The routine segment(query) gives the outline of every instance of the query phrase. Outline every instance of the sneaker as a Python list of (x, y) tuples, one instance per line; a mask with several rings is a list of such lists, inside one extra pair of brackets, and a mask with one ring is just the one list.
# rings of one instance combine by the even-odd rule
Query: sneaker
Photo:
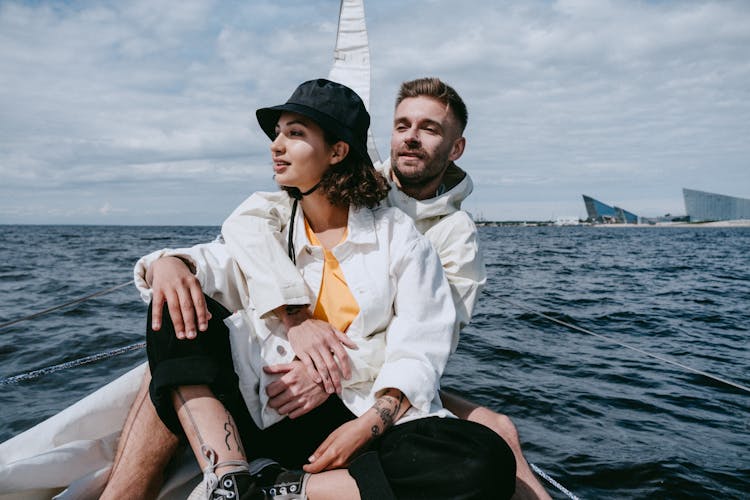
[(219, 478), (214, 485), (212, 481), (204, 479), (193, 491), (188, 498), (188, 500), (265, 500), (266, 496), (263, 491), (257, 487), (254, 477), (246, 470), (239, 470), (226, 473)]
[(252, 477), (258, 486), (265, 494), (265, 500), (307, 500), (305, 492), (307, 479), (311, 475), (301, 470), (289, 470), (282, 467), (278, 463), (268, 459), (259, 459), (249, 463), (249, 468), (252, 473)]

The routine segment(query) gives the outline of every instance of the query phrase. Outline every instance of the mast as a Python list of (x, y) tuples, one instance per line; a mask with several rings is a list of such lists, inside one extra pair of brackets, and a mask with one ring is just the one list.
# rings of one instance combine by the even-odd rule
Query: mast
[[(363, 0), (341, 0), (336, 45), (334, 51), (334, 61), (327, 79), (349, 86), (361, 97), (369, 112), (370, 106), (371, 66)], [(371, 130), (368, 130), (368, 151), (374, 162), (381, 162)]]

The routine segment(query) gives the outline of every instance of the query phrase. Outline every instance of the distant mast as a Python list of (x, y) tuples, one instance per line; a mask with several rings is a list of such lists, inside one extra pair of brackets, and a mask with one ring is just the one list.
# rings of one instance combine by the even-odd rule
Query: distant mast
[[(336, 46), (334, 52), (334, 61), (328, 77), (329, 79), (346, 85), (353, 89), (363, 100), (368, 110), (370, 110), (371, 66), (363, 0), (341, 0)], [(368, 150), (374, 162), (381, 162), (371, 130), (368, 130)]]

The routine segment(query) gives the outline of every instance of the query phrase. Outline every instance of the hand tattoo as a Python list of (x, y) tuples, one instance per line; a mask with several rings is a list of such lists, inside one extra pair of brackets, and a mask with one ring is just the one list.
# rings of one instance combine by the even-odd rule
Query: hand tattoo
[(396, 420), (401, 416), (400, 411), (405, 397), (403, 393), (399, 392), (398, 398), (391, 395), (389, 390), (389, 392), (380, 397), (374, 404), (373, 408), (380, 418), (382, 423), (382, 429), (377, 425), (372, 426), (371, 431), (373, 437), (376, 437), (393, 425)]

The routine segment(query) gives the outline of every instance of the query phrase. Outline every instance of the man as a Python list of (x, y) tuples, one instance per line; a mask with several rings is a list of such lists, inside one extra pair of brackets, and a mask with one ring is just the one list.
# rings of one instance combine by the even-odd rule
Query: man
[[(454, 89), (435, 78), (425, 78), (402, 84), (397, 100), (391, 142), (391, 168), (384, 171), (394, 185), (389, 197), (391, 204), (400, 208), (413, 218), (417, 227), (436, 247), (452, 290), (457, 311), (457, 321), (454, 333), (454, 350), (458, 341), (459, 330), (469, 322), (478, 293), (485, 281), (484, 263), (478, 251), (476, 228), (467, 213), (460, 209), (460, 204), (471, 192), (473, 187), (470, 177), (454, 163), (463, 153), (466, 143), (463, 133), (466, 126), (468, 115), (465, 105)], [(508, 442), (516, 456), (517, 470), (516, 498), (550, 498), (531, 470), (522, 453), (517, 429), (508, 417), (442, 391), (441, 396), (444, 405), (458, 417), (481, 423), (492, 429)]]
[[(391, 143), (391, 165), (382, 165), (383, 171), (392, 186), (389, 196), (389, 203), (400, 208), (413, 218), (417, 227), (432, 243), (439, 255), (449, 282), (457, 312), (452, 349), (456, 348), (460, 329), (469, 322), (478, 293), (485, 282), (485, 271), (478, 248), (476, 227), (459, 205), (473, 189), (470, 177), (454, 163), (463, 153), (466, 142), (463, 134), (468, 115), (465, 104), (454, 89), (435, 78), (424, 78), (402, 84), (396, 103)], [(127, 420), (104, 498), (152, 496), (158, 492), (161, 471), (177, 447), (177, 439), (161, 423), (148, 399), (146, 379)], [(247, 289), (269, 291), (257, 297), (259, 310), (274, 311), (290, 329), (303, 329), (311, 335), (327, 335), (326, 326), (310, 319), (306, 308), (294, 308), (311, 303), (291, 263), (281, 259), (271, 272), (254, 261), (254, 248), (238, 246), (237, 221), (247, 216), (263, 218), (269, 215), (241, 206), (224, 223), (222, 234), (249, 280)], [(331, 344), (331, 350), (323, 349), (315, 359), (307, 357), (296, 364), (268, 367), (268, 371), (281, 377), (267, 388), (270, 399), (269, 406), (292, 418), (302, 415), (340, 389), (341, 378), (349, 373), (346, 357), (338, 356), (338, 365), (331, 352), (339, 346)], [(155, 316), (153, 323), (158, 327), (162, 302), (166, 302), (178, 336), (190, 338), (206, 328), (207, 314), (199, 280), (190, 273), (175, 273), (175, 283), (152, 283)], [(443, 392), (441, 397), (445, 406), (459, 417), (481, 423), (499, 434), (511, 446), (517, 461), (516, 498), (549, 498), (524, 459), (515, 427), (508, 417)], [(317, 384), (312, 390), (300, 391), (306, 372)], [(186, 267), (180, 260), (160, 259), (162, 266)], [(276, 223), (290, 220), (287, 213), (270, 214)], [(258, 245), (268, 245), (267, 233), (258, 233)], [(278, 308), (277, 304), (288, 304), (290, 308)]]

